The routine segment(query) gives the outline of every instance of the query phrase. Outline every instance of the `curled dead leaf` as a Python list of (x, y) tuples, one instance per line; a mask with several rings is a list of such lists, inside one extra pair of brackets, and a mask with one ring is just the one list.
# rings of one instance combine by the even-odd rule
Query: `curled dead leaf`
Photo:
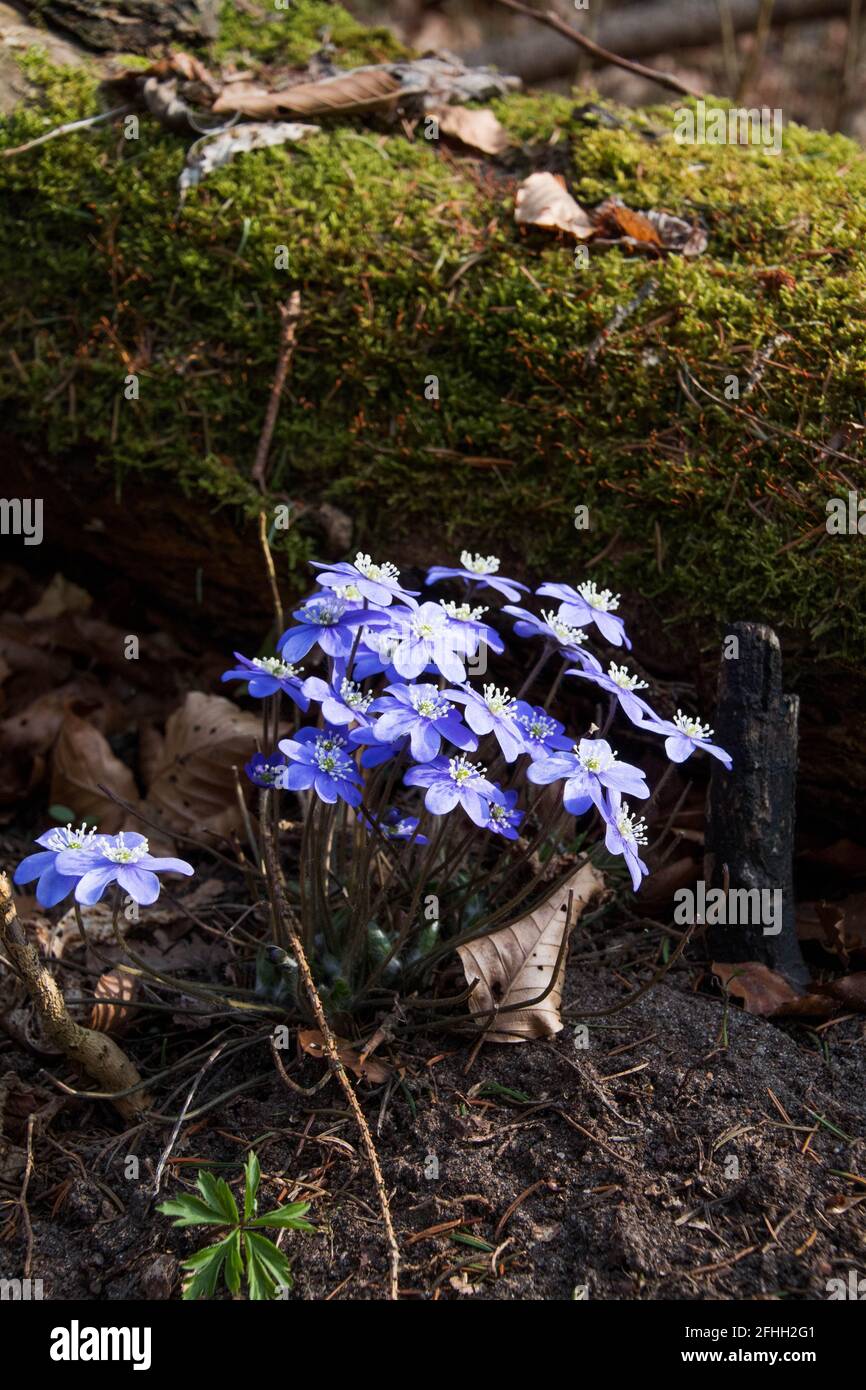
[(227, 84), (212, 104), (213, 113), (237, 113), (261, 119), (269, 119), (287, 112), (298, 115), (312, 115), (369, 110), (391, 103), (402, 88), (400, 80), (386, 67), (364, 67), (312, 82), (303, 82), (276, 92), (254, 83), (236, 82)]
[[(391, 1073), (391, 1069), (383, 1063), (371, 1057), (364, 1057), (359, 1049), (348, 1040), (336, 1036), (335, 1040), (338, 1055), (343, 1064), (357, 1076), (368, 1081), (372, 1084), (380, 1084), (386, 1081)], [(325, 1059), (326, 1055), (323, 1035), (319, 1029), (298, 1029), (298, 1041), (301, 1049), (308, 1055)]]
[(500, 155), (511, 143), (507, 132), (490, 108), (472, 108), (456, 105), (437, 108), (427, 113), (436, 119), (440, 133), (453, 137), (465, 145), (490, 155)]
[[(604, 878), (589, 862), (584, 864), (542, 904), (514, 923), (457, 948), (468, 984), (479, 981), (469, 999), (471, 1013), (485, 1015), (484, 1023), (491, 1019), (490, 1010), (496, 1011), (484, 1036), (488, 1041), (514, 1044), (532, 1038), (552, 1036), (561, 1030), (560, 1007), (565, 958), (562, 949), (570, 895), (573, 894), (571, 928), (589, 904), (605, 890)], [(536, 1003), (531, 1003), (547, 990), (546, 997)], [(559, 959), (559, 971), (552, 979)], [(500, 1013), (507, 1005), (509, 1013)]]
[(226, 833), (242, 824), (237, 801), (234, 767), (241, 769), (255, 750), (261, 727), (259, 717), (241, 710), (226, 698), (199, 692), (189, 692), (180, 708), (168, 718), (162, 747), (153, 750), (155, 757), (147, 799), (167, 829), (180, 832), (205, 829)]
[(518, 224), (535, 226), (560, 230), (580, 240), (584, 240), (594, 235), (595, 228), (588, 215), (570, 194), (560, 178), (549, 172), (540, 172), (529, 175), (519, 186), (516, 193), (515, 220)]
[(97, 982), (94, 991), (95, 995), (107, 1002), (93, 1004), (89, 1025), (91, 1029), (105, 1033), (120, 1033), (126, 1029), (130, 1020), (130, 1010), (123, 1006), (132, 1001), (137, 991), (137, 979), (122, 967), (118, 966), (102, 975)]
[(85, 819), (105, 833), (112, 834), (121, 829), (127, 812), (98, 788), (100, 783), (133, 805), (138, 799), (138, 791), (130, 769), (115, 756), (106, 738), (89, 720), (82, 717), (71, 706), (65, 712), (52, 754), (50, 797), (52, 803), (71, 807), (78, 821)]

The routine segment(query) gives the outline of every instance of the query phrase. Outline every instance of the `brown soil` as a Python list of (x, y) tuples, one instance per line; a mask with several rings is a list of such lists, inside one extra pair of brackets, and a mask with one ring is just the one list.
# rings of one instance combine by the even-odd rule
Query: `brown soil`
[[(846, 1018), (823, 1030), (775, 1025), (726, 1007), (719, 997), (693, 992), (703, 972), (688, 964), (626, 1009), (589, 1023), (588, 1047), (579, 1047), (573, 1018), (554, 1042), (484, 1048), (466, 1071), (470, 1050), (463, 1042), (439, 1037), (399, 1050), (397, 1080), (375, 1091), (361, 1087), (389, 1190), (402, 1253), (401, 1291), (408, 1298), (571, 1299), (576, 1288), (600, 1300), (827, 1299), (827, 1281), (865, 1265), (863, 1073), (866, 1027), (862, 1018)], [(160, 1122), (130, 1136), (103, 1105), (72, 1101), (36, 1137), (27, 1201), (32, 1231), (31, 1276), (43, 1279), (45, 1298), (133, 1299), (179, 1297), (176, 1260), (204, 1243), (201, 1231), (176, 1232), (153, 1208), (153, 1174), (172, 1127)], [(386, 1257), (375, 1192), (351, 1118), (332, 1083), (309, 1100), (268, 1079), (183, 1128), (163, 1179), (163, 1195), (191, 1185), (200, 1158), (236, 1184), (247, 1145), (254, 1142), (263, 1167), (262, 1205), (311, 1194), (318, 1236), (287, 1235), (299, 1299), (381, 1299), (386, 1289)], [(566, 1000), (587, 1011), (608, 1008), (628, 992), (610, 961), (646, 948), (646, 934), (606, 929), (592, 941), (584, 931), (574, 940)], [(264, 1043), (242, 1064), (203, 1080), (195, 1106), (269, 1067)], [(0, 1275), (20, 1278), (27, 1248), (26, 1224), (8, 1207)], [(0, 1068), (37, 1082), (40, 1062), (9, 1040), (0, 1044)], [(304, 1058), (293, 1074), (307, 1086), (320, 1074), (321, 1062)], [(129, 1153), (140, 1159), (139, 1180), (124, 1177)], [(22, 1182), (7, 1173), (5, 1196), (16, 1199)]]

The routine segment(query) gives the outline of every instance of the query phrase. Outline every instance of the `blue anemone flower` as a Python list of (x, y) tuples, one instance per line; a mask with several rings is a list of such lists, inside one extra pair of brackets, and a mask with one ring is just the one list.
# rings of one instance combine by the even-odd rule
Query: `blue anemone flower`
[(150, 854), (147, 837), (134, 832), (121, 832), (114, 836), (97, 836), (92, 848), (63, 850), (58, 856), (58, 872), (80, 875), (75, 891), (76, 901), (89, 906), (99, 901), (110, 883), (115, 882), (128, 896), (141, 905), (149, 905), (158, 899), (160, 888), (158, 872), (171, 872), (191, 876), (195, 871), (188, 862), (172, 857), (155, 857)]
[(716, 757), (730, 772), (732, 765), (732, 758), (724, 749), (710, 741), (713, 731), (710, 727), (678, 710), (672, 721), (665, 720), (655, 715), (644, 720), (643, 727), (648, 728), (655, 732), (666, 734), (665, 748), (668, 758), (675, 763), (683, 763), (698, 748)]
[(648, 867), (640, 858), (639, 847), (647, 843), (646, 824), (643, 819), (630, 814), (627, 805), (617, 793), (611, 793), (610, 803), (605, 814), (606, 825), (605, 844), (609, 853), (616, 855), (623, 855), (631, 876), (634, 891), (638, 891), (643, 876), (648, 875)]
[(528, 587), (520, 582), (499, 576), (498, 572), (500, 564), (499, 558), (491, 555), (486, 557), (464, 550), (460, 554), (461, 567), (434, 566), (429, 569), (426, 581), (428, 586), (444, 579), (459, 578), (471, 585), (481, 588), (490, 588), (500, 593), (511, 602), (515, 602), (519, 597), (521, 591), (528, 592)]
[(317, 644), (326, 655), (335, 658), (346, 658), (350, 655), (358, 627), (388, 623), (388, 618), (380, 611), (363, 609), (349, 609), (346, 600), (335, 595), (323, 596), (310, 598), (293, 615), (298, 621), (298, 626), (288, 629), (279, 639), (277, 647), (285, 661), (292, 662), (300, 660)]
[(512, 762), (526, 749), (521, 729), (515, 718), (517, 711), (517, 702), (505, 688), (501, 689), (491, 684), (484, 684), (483, 695), (467, 685), (460, 689), (446, 689), (445, 695), (465, 705), (465, 716), (467, 724), (478, 736), (493, 733), (507, 762)]
[(248, 694), (254, 698), (266, 698), (280, 691), (288, 695), (304, 713), (308, 708), (309, 702), (303, 693), (299, 670), (289, 662), (276, 657), (249, 658), (235, 651), (238, 666), (223, 673), (220, 681), (243, 680), (248, 681)]
[(267, 755), (256, 751), (245, 765), (245, 772), (249, 779), (256, 785), (262, 788), (280, 787), (284, 785), (285, 772), (289, 762), (283, 753), (272, 753)]
[(346, 726), (353, 723), (368, 725), (367, 711), (373, 700), (373, 695), (365, 693), (359, 683), (346, 677), (346, 662), (336, 661), (330, 682), (314, 676), (306, 679), (302, 688), (305, 695), (321, 705), (325, 721), (334, 726)]
[(564, 725), (552, 717), (540, 706), (535, 706), (524, 700), (516, 700), (514, 718), (522, 732), (525, 750), (533, 761), (548, 757), (554, 752), (572, 750), (573, 740), (564, 733)]
[(420, 818), (401, 813), (397, 807), (390, 807), (382, 818), (374, 822), (374, 818), (365, 811), (361, 811), (362, 823), (375, 824), (378, 829), (388, 840), (413, 840), (413, 844), (424, 845), (429, 842), (426, 836), (416, 833)]
[(643, 771), (636, 766), (619, 761), (609, 743), (603, 739), (584, 739), (576, 745), (571, 753), (558, 752), (534, 762), (527, 768), (527, 777), (530, 782), (543, 785), (565, 779), (563, 802), (567, 811), (574, 815), (581, 815), (593, 805), (603, 812), (605, 804), (604, 791), (623, 793), (642, 799), (650, 796)]
[(515, 635), (524, 638), (543, 637), (549, 644), (555, 644), (569, 653), (574, 652), (587, 640), (587, 635), (580, 625), (571, 625), (551, 611), (543, 610), (540, 617), (525, 609), (509, 604), (503, 606), (503, 610), (517, 619), (514, 626)]
[(616, 616), (614, 611), (619, 605), (619, 596), (606, 589), (598, 590), (594, 582), (587, 581), (574, 588), (567, 584), (547, 582), (541, 585), (536, 592), (541, 596), (551, 596), (560, 600), (559, 620), (579, 628), (594, 623), (607, 641), (614, 646), (625, 645), (629, 650), (632, 644), (626, 635), (622, 619)]
[(636, 691), (647, 688), (647, 682), (629, 674), (625, 666), (610, 662), (608, 672), (570, 668), (564, 673), (589, 680), (601, 689), (615, 696), (621, 708), (632, 723), (639, 726), (643, 726), (647, 718), (658, 719), (651, 707)]
[(461, 749), (472, 751), (478, 748), (478, 739), (465, 727), (455, 706), (432, 684), (407, 685), (401, 682), (386, 686), (386, 693), (374, 701), (370, 709), (380, 715), (372, 727), (376, 738), (388, 744), (409, 735), (411, 756), (418, 762), (429, 762), (439, 754), (443, 737)]
[(489, 803), (496, 793), (496, 788), (484, 775), (486, 769), (470, 762), (462, 754), (458, 757), (439, 757), (427, 763), (414, 766), (405, 773), (404, 782), (409, 785), (426, 787), (425, 806), (433, 815), (446, 815), (459, 804), (475, 824), (483, 828), (489, 820)]
[(525, 813), (515, 808), (518, 795), (517, 789), (505, 791), (495, 788), (495, 797), (490, 800), (487, 829), (510, 840), (517, 840), (519, 836), (519, 828)]
[(12, 881), (17, 884), (28, 883), (37, 878), (36, 898), (42, 907), (52, 907), (71, 893), (84, 870), (65, 873), (58, 868), (57, 861), (59, 854), (69, 850), (76, 850), (86, 854), (92, 852), (96, 835), (95, 829), (87, 830), (85, 824), (75, 831), (70, 824), (63, 828), (55, 828), (43, 833), (35, 842), (43, 847), (42, 852), (27, 855), (17, 867)]
[(346, 740), (341, 734), (309, 727), (298, 731), (293, 738), (281, 740), (277, 747), (288, 756), (291, 763), (280, 782), (288, 790), (314, 790), (319, 798), (328, 803), (334, 803), (339, 797), (353, 807), (359, 805), (362, 798), (360, 775), (352, 759), (345, 750)]
[(387, 607), (396, 598), (412, 606), (414, 597), (420, 592), (403, 589), (397, 581), (400, 571), (390, 562), (379, 565), (373, 563), (369, 555), (358, 551), (354, 563), (342, 562), (330, 565), (322, 562), (312, 562), (313, 568), (325, 571), (317, 576), (317, 582), (326, 587), (340, 591), (348, 589), (350, 595), (353, 599), (357, 595), (371, 603)]

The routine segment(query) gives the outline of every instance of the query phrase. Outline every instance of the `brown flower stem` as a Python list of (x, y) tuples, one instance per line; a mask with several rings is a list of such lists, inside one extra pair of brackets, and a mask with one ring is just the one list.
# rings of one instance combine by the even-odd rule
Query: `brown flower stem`
[(389, 1253), (389, 1299), (398, 1300), (398, 1285), (400, 1254), (390, 1210), (390, 1206), (381, 1168), (370, 1130), (354, 1089), (339, 1055), (336, 1042), (328, 1022), (321, 999), (315, 984), (295, 919), (285, 895), (278, 871), (273, 841), (270, 835), (263, 835), (263, 846), (269, 874), (275, 895), (277, 912), (283, 924), (299, 967), (305, 990), (323, 1040), (324, 1050), (329, 1066), (345, 1095), (359, 1129), (378, 1195)]

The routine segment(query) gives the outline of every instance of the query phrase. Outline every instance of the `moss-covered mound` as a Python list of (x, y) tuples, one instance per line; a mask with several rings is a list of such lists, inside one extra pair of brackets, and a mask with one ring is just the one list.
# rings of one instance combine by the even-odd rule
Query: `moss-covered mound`
[[(328, 500), (352, 515), (359, 543), (409, 562), (472, 547), (520, 559), (529, 573), (581, 579), (584, 562), (604, 551), (593, 578), (653, 598), (662, 614), (713, 619), (756, 616), (800, 631), (824, 654), (857, 661), (865, 647), (866, 537), (826, 532), (827, 501), (866, 488), (861, 446), (866, 365), (866, 155), (848, 140), (788, 125), (779, 157), (752, 147), (680, 145), (673, 138), (674, 107), (607, 117), (546, 94), (512, 96), (494, 104), (516, 147), (502, 162), (479, 159), (381, 118), (333, 120), (303, 145), (250, 153), (209, 176), (179, 207), (177, 181), (189, 142), (143, 116), (138, 140), (125, 139), (116, 123), (96, 127), (0, 162), (0, 291), (4, 328), (0, 380), (7, 430), (78, 469), (84, 456), (117, 489), (142, 479), (189, 500), (190, 525), (217, 506), (250, 515), (260, 504), (248, 477), (272, 381), (278, 334), (276, 304), (300, 287), (305, 318), (272, 449), (271, 487), (293, 498)], [(710, 237), (706, 255), (653, 262), (615, 248), (592, 250), (587, 267), (576, 265), (571, 242), (513, 224), (516, 182), (536, 167), (560, 170), (584, 207), (615, 193), (629, 205), (703, 219)], [(394, 42), (317, 0), (299, 0), (261, 27), (226, 22), (216, 58), (256, 51), (281, 64), (308, 60), (327, 22), (340, 66), (394, 57)], [(56, 69), (32, 54), (24, 60), (42, 95), (6, 121), (1, 144), (10, 147), (98, 109), (96, 77), (87, 69)], [(608, 339), (592, 366), (587, 349), (652, 275), (658, 286)], [(314, 541), (299, 529), (286, 540), (288, 565), (296, 565)], [(141, 380), (138, 400), (124, 396), (129, 373)], [(574, 527), (579, 506), (589, 507), (590, 531)]]

